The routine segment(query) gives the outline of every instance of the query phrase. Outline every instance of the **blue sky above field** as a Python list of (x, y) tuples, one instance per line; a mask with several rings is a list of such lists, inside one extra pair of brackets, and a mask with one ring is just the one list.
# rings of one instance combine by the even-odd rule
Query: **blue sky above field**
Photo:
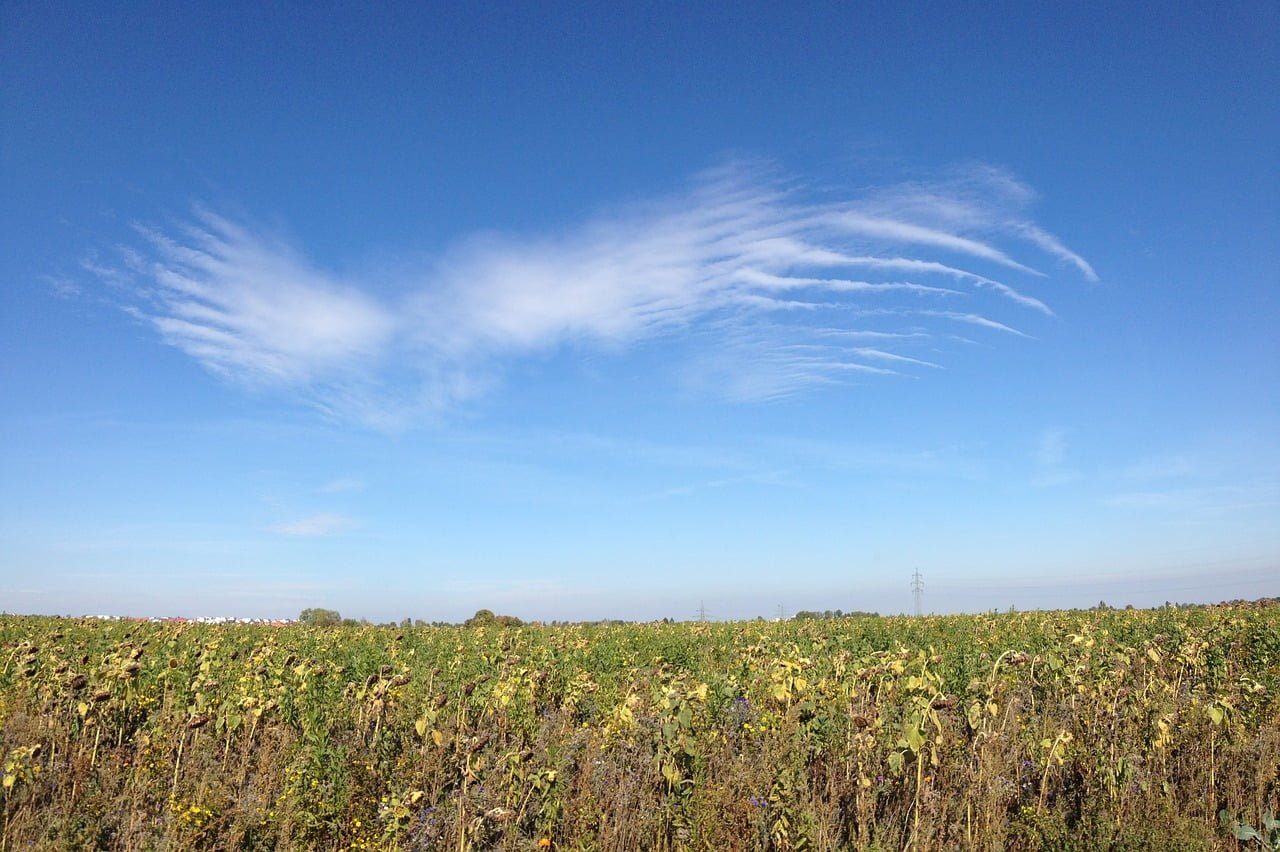
[(627, 10), (568, 4), (364, 8), (282, 4), (235, 13), (158, 4), (7, 3), (0, 12), (0, 181), (0, 609), (12, 612), (286, 616), (321, 605), (358, 617), (460, 620), (481, 606), (530, 618), (659, 617), (751, 617), (805, 609), (910, 611), (912, 570), (925, 575), (925, 608), (942, 611), (1210, 600), (1280, 594), (1280, 100), (1280, 10), (1273, 4), (930, 4), (927, 8), (663, 4)]

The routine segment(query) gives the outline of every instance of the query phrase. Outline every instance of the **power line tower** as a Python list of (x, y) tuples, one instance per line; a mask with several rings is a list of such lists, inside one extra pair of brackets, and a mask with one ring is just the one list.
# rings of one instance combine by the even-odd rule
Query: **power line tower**
[(923, 585), (922, 576), (917, 568), (914, 572), (911, 586), (914, 600), (914, 612), (917, 617), (922, 614), (921, 599), (922, 601)]
[(705, 607), (704, 602), (700, 601), (698, 612), (698, 622), (706, 622), (708, 619), (707, 612)]
[(779, 603), (777, 606), (777, 620), (781, 621), (785, 620), (785, 610), (783, 604)]

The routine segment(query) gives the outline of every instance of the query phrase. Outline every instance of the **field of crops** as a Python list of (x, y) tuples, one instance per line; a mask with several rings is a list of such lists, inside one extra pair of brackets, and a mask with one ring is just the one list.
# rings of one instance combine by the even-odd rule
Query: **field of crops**
[(1244, 823), (1259, 828), (1280, 797), (1280, 607), (1245, 606), (765, 623), (414, 629), (179, 625), (0, 616), (0, 749), (3, 753), (3, 849), (710, 849), (1235, 849)]

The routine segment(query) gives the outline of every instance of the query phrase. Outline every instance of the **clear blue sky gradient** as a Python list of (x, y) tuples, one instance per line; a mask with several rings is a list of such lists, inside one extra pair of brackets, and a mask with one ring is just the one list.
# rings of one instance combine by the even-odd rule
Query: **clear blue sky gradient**
[(460, 620), (481, 606), (538, 619), (691, 617), (702, 601), (713, 618), (741, 618), (807, 609), (909, 611), (911, 571), (924, 573), (926, 609), (944, 611), (1201, 601), (1280, 594), (1280, 9), (1276, 3), (702, 4), (270, 4), (230, 12), (223, 4), (9, 2), (0, 10), (0, 609), (11, 612), (280, 616), (323, 605), (356, 617)]

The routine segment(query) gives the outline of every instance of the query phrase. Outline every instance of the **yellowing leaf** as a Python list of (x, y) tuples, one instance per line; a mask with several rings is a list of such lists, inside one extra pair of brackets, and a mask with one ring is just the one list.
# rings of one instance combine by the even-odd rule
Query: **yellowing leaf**
[(914, 753), (919, 753), (925, 741), (925, 739), (921, 731), (913, 725), (907, 725), (904, 731), (904, 737), (910, 750)]

